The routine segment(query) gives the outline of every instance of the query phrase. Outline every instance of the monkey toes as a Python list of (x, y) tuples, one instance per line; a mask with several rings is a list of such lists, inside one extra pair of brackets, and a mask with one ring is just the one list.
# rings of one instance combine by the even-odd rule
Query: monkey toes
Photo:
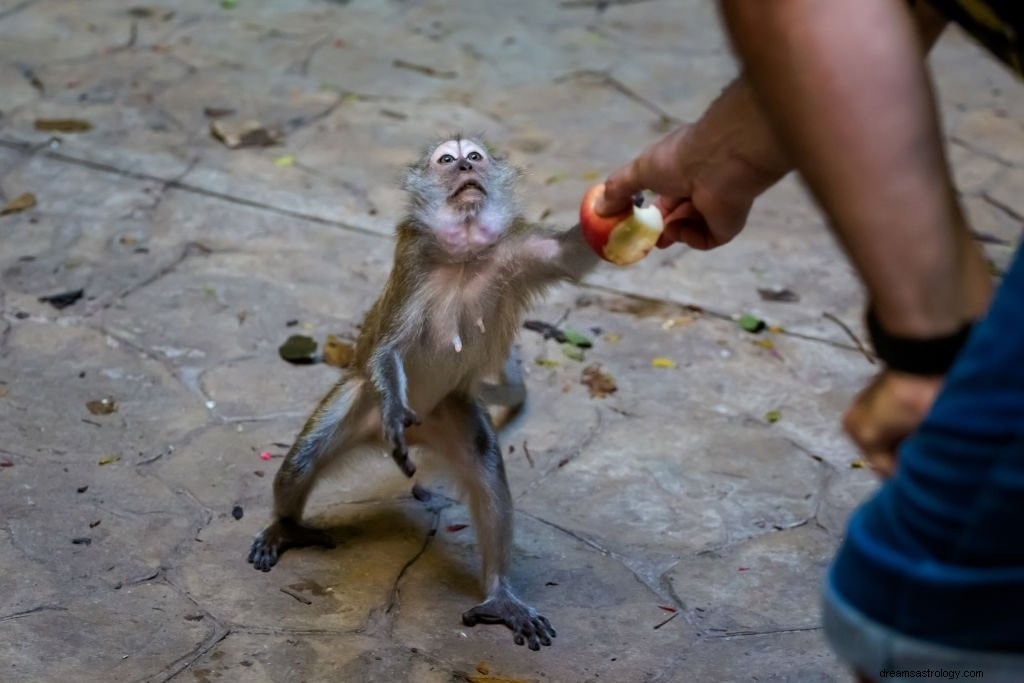
[(540, 649), (540, 645), (550, 646), (552, 638), (556, 637), (556, 633), (549, 620), (511, 595), (491, 598), (463, 613), (462, 619), (465, 626), (474, 626), (478, 623), (495, 624), (503, 623), (513, 631), (515, 643), (519, 645), (527, 644), (530, 649), (536, 651)]
[(254, 539), (247, 559), (256, 569), (267, 572), (276, 564), (280, 555), (290, 548), (317, 546), (332, 548), (336, 545), (333, 539), (327, 532), (309, 527), (287, 520), (277, 520), (258, 534)]

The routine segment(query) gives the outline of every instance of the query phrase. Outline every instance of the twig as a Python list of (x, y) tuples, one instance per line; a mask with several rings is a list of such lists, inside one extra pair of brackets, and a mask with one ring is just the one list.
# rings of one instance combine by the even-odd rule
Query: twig
[(523, 450), (527, 460), (531, 468), (536, 467), (526, 441), (524, 439), (523, 446)]
[(876, 364), (876, 360), (873, 354), (870, 352), (859, 338), (844, 322), (834, 315), (828, 312), (824, 312), (823, 317), (837, 324), (848, 336), (853, 342), (859, 350), (871, 364)]
[(292, 597), (303, 604), (310, 605), (312, 604), (312, 601), (308, 598), (297, 592), (285, 587), (278, 588), (283, 593)]
[(682, 613), (677, 611), (668, 617), (661, 622), (654, 626), (653, 629), (655, 630), (659, 629), (677, 617)]

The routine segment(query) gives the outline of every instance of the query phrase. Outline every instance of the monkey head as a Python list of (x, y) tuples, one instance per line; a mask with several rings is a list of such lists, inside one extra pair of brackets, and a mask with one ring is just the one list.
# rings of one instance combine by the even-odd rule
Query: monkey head
[(406, 178), (405, 187), (409, 195), (409, 210), (413, 225), (433, 238), (440, 249), (452, 260), (466, 260), (476, 257), (499, 241), (519, 212), (515, 186), (520, 173), (503, 158), (492, 154), (482, 142), (457, 136), (429, 147), (419, 161), (411, 166)]

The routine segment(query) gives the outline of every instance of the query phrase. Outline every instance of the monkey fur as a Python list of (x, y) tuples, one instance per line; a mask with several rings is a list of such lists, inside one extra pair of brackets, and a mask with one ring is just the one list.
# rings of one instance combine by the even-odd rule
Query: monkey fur
[[(300, 522), (306, 501), (321, 473), (367, 447), (389, 451), (401, 471), (410, 478), (417, 472), (409, 452), (411, 445), (439, 460), (467, 496), (482, 562), (485, 601), (463, 613), (463, 624), (502, 623), (512, 629), (515, 643), (537, 650), (556, 635), (548, 620), (513, 594), (508, 576), (513, 537), (513, 506), (496, 431), (482, 399), (517, 407), (523, 399), (521, 372), (509, 350), (529, 304), (557, 281), (579, 279), (599, 262), (577, 226), (562, 232), (528, 223), (521, 215), (515, 191), (520, 172), (479, 141), (455, 137), (430, 146), (406, 174), (407, 214), (397, 227), (393, 268), (385, 286), (362, 324), (354, 364), (316, 407), (284, 460), (273, 482), (274, 519), (253, 541), (248, 559), (258, 570), (269, 571), (286, 549), (310, 545), (335, 546), (329, 534)], [(482, 381), (495, 375), (506, 379), (505, 388)], [(426, 493), (417, 484), (413, 494)]]

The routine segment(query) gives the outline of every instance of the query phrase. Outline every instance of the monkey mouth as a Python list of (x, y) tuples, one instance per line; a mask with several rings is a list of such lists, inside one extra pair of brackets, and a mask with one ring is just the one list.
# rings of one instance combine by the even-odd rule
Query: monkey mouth
[(486, 196), (487, 194), (486, 190), (481, 183), (475, 180), (468, 180), (459, 185), (449, 198), (453, 199), (460, 196), (467, 191), (473, 191), (482, 196)]

